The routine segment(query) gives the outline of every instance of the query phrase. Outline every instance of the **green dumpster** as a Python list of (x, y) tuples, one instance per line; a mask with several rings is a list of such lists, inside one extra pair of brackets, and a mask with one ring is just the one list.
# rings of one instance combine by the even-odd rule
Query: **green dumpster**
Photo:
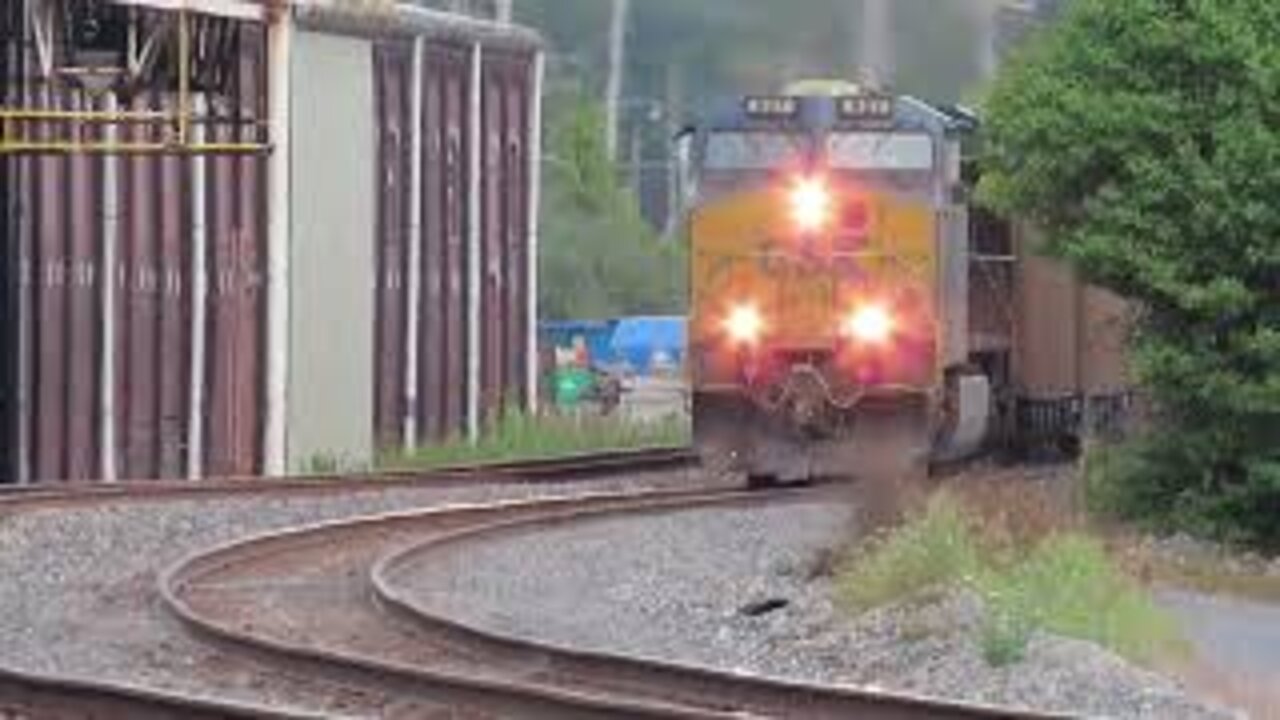
[(568, 408), (578, 405), (581, 401), (593, 382), (592, 377), (589, 371), (581, 368), (563, 368), (556, 372), (554, 385), (556, 404), (561, 407)]

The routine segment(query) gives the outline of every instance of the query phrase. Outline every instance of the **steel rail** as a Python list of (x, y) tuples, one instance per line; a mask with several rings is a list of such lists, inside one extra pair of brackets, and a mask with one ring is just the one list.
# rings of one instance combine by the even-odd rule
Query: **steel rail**
[(0, 717), (29, 718), (53, 718), (57, 720), (210, 720), (312, 720), (319, 716), (288, 713), (263, 707), (211, 701), (82, 679), (49, 677), (0, 668)]
[[(537, 659), (551, 666), (546, 671), (586, 677), (623, 677), (659, 688), (674, 696), (716, 698), (717, 705), (755, 716), (772, 717), (800, 716), (815, 720), (857, 718), (884, 720), (1027, 718), (1045, 720), (1064, 716), (903, 694), (801, 682), (611, 652), (584, 650), (553, 642), (531, 639), (476, 626), (426, 609), (414, 595), (397, 584), (395, 576), (434, 553), (457, 550), (463, 545), (480, 543), (502, 537), (525, 534), (563, 523), (565, 518), (544, 516), (496, 522), (457, 531), (409, 546), (382, 557), (370, 571), (375, 600), (393, 614), (409, 623), (479, 648), (498, 657)], [(592, 510), (576, 515), (574, 519), (591, 520), (619, 513), (615, 510)], [(652, 512), (655, 508), (641, 508), (641, 512)]]
[[(426, 471), (400, 471), (363, 475), (295, 477), (286, 479), (238, 478), (177, 482), (133, 482), (69, 486), (17, 486), (0, 490), (0, 516), (47, 509), (72, 509), (110, 503), (162, 502), (194, 499), (285, 494), (289, 495), (344, 494), (399, 488), (427, 488), (506, 484), (513, 485), (581, 481), (613, 476), (624, 470), (637, 472), (670, 470), (696, 464), (696, 455), (688, 448), (666, 447), (635, 450), (618, 450), (541, 459), (443, 467)], [(200, 699), (108, 682), (43, 674), (0, 667), (0, 713), (17, 712), (19, 717), (98, 720), (120, 718), (144, 720), (178, 718), (198, 720), (256, 718), (289, 720), (321, 716), (289, 713), (265, 707)]]
[(469, 505), (329, 522), (238, 540), (208, 551), (194, 553), (168, 568), (158, 579), (162, 603), (189, 631), (218, 645), (248, 655), (264, 663), (279, 666), (320, 679), (374, 688), (391, 696), (457, 704), (506, 717), (561, 719), (594, 718), (667, 718), (697, 720), (742, 717), (738, 714), (684, 706), (652, 699), (603, 695), (541, 684), (490, 673), (475, 673), (411, 664), (316, 647), (242, 630), (233, 622), (200, 612), (188, 598), (208, 575), (273, 555), (308, 548), (333, 548), (332, 533), (366, 531), (384, 535), (418, 526), (426, 530), (453, 523), (480, 522), (497, 514), (559, 513), (562, 518), (587, 507), (601, 509), (625, 507), (629, 503), (674, 503), (685, 507), (698, 502), (757, 499), (760, 495), (736, 490), (686, 490), (582, 496)]
[(176, 501), (212, 497), (279, 494), (318, 495), (381, 491), (385, 489), (447, 487), (488, 484), (531, 484), (588, 480), (625, 472), (655, 472), (694, 466), (699, 460), (694, 450), (682, 447), (656, 447), (636, 450), (614, 450), (529, 460), (492, 462), (469, 465), (451, 465), (425, 470), (403, 470), (350, 474), (295, 476), (285, 478), (237, 477), (191, 481), (135, 481), (53, 486), (41, 484), (0, 488), (0, 515), (50, 507), (91, 505), (105, 502)]
[[(497, 533), (524, 532), (541, 527), (620, 514), (633, 515), (677, 511), (692, 507), (762, 502), (798, 494), (796, 490), (778, 490), (767, 494), (736, 491), (700, 492), (665, 492), (535, 501), (388, 516), (322, 524), (285, 533), (268, 534), (192, 556), (169, 569), (161, 579), (161, 593), (167, 606), (189, 627), (222, 643), (304, 666), (308, 671), (331, 675), (358, 672), (363, 680), (394, 684), (395, 692), (417, 691), (428, 696), (462, 697), (468, 704), (480, 700), (482, 707), (519, 708), (521, 717), (613, 716), (660, 717), (792, 717), (915, 720), (919, 718), (1045, 718), (1054, 716), (922, 698), (791, 682), (561, 647), (491, 633), (422, 611), (398, 591), (388, 576), (415, 556), (450, 544), (479, 541)], [(412, 531), (415, 525), (428, 525), (428, 533), (442, 536), (400, 545), (405, 549), (378, 555), (373, 565), (371, 600), (394, 618), (430, 637), (443, 647), (465, 648), (469, 656), (478, 654), (493, 675), (486, 677), (350, 653), (330, 647), (315, 647), (246, 630), (196, 609), (189, 596), (199, 592), (202, 579), (277, 553), (332, 546), (351, 530)]]

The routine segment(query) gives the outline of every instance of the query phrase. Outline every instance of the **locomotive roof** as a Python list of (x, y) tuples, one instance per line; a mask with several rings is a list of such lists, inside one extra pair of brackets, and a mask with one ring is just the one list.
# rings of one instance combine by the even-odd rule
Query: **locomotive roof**
[[(840, 117), (839, 108), (842, 98), (829, 95), (805, 95), (801, 96), (771, 96), (758, 99), (794, 102), (796, 112), (791, 116), (762, 118), (748, 111), (749, 98), (723, 99), (713, 104), (711, 109), (698, 125), (701, 130), (759, 130), (778, 129), (827, 130), (848, 126)], [(977, 117), (967, 108), (937, 106), (911, 96), (882, 96), (892, 102), (892, 118), (885, 125), (899, 131), (915, 131), (938, 135), (962, 133), (973, 129), (976, 125)]]

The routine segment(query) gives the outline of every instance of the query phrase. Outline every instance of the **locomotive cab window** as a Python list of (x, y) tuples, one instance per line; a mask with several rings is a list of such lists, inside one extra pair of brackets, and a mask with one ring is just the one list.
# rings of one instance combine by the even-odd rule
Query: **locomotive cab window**
[(839, 170), (905, 171), (929, 172), (935, 166), (933, 144), (929, 136), (919, 133), (865, 132), (833, 132), (826, 139), (826, 159), (830, 167)]
[(800, 135), (753, 131), (721, 131), (712, 133), (707, 137), (702, 168), (707, 171), (766, 171), (785, 167), (803, 160), (808, 138)]

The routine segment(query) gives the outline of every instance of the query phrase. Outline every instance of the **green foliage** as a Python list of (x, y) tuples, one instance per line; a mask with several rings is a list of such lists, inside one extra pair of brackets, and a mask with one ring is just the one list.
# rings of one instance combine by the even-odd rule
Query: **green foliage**
[(979, 640), (982, 654), (987, 663), (994, 667), (1002, 667), (1014, 664), (1023, 660), (1029, 643), (1036, 629), (1034, 621), (1036, 614), (1033, 608), (1028, 606), (1030, 598), (1017, 587), (1006, 589), (1011, 595), (1001, 595), (994, 591), (986, 598), (988, 602)]
[(854, 558), (839, 576), (838, 591), (842, 599), (854, 609), (865, 610), (894, 601), (917, 600), (966, 580), (977, 572), (980, 566), (977, 537), (959, 504), (945, 494), (931, 499), (925, 510), (904, 525), (873, 541)]
[(298, 469), (303, 475), (321, 477), (362, 472), (368, 470), (368, 462), (354, 459), (341, 453), (320, 452), (305, 458)]
[(1053, 533), (1020, 546), (1012, 543), (1012, 534), (980, 525), (973, 514), (947, 494), (933, 496), (924, 510), (888, 534), (874, 540), (845, 563), (837, 575), (837, 592), (844, 603), (857, 612), (883, 605), (924, 600), (958, 589), (973, 593), (982, 600), (984, 612), (979, 639), (984, 658), (992, 665), (1006, 665), (1023, 659), (1030, 638), (1039, 630), (1095, 642), (1136, 661), (1152, 661), (1186, 649), (1175, 624), (1111, 559), (1100, 542), (1077, 533)]
[(622, 418), (563, 415), (536, 416), (516, 411), (509, 411), (491, 423), (475, 444), (459, 438), (437, 445), (422, 447), (408, 454), (397, 454), (383, 459), (381, 464), (384, 469), (419, 469), (484, 462), (552, 458), (599, 451), (683, 446), (688, 444), (690, 431), (686, 420), (677, 416), (650, 422), (633, 422)]
[(336, 457), (329, 454), (322, 453), (307, 458), (303, 464), (302, 470), (304, 474), (317, 476), (337, 474), (340, 470), (341, 466), (341, 461)]
[(559, 319), (583, 319), (635, 314), (679, 313), (684, 306), (686, 272), (682, 247), (675, 243), (664, 243), (642, 218), (631, 193), (621, 187), (605, 149), (601, 109), (574, 93), (567, 93), (550, 103), (549, 130), (549, 161), (544, 170), (543, 238), (540, 256), (540, 303), (543, 317)]
[(978, 586), (987, 610), (983, 644), (989, 658), (1009, 658), (1008, 648), (1020, 642), (1023, 646), (1035, 629), (1095, 642), (1131, 659), (1149, 663), (1186, 650), (1174, 620), (1157, 607), (1149, 596), (1135, 583), (1118, 570), (1099, 541), (1077, 534), (1052, 535), (1039, 543), (1022, 559), (1005, 569), (982, 573)]
[(1156, 401), (1161, 438), (1143, 445), (1122, 476), (1142, 484), (1128, 491), (1171, 519), (1195, 518), (1198, 530), (1267, 545), (1280, 545), (1280, 432), (1280, 270), (1280, 125), (1274, 120), (1280, 103), (1280, 50), (1271, 31), (1280, 21), (1280, 4), (1265, 0), (1079, 0), (1069, 5), (1062, 22), (1029, 47), (997, 82), (988, 104), (982, 198), (1000, 211), (1033, 219), (1047, 231), (1047, 250), (1074, 262), (1090, 279), (1134, 300), (1142, 310), (1132, 343), (1135, 371)]
[(1280, 484), (1275, 475), (1275, 461), (1254, 463), (1243, 481), (1224, 485), (1214, 474), (1211, 466), (1198, 464), (1199, 452), (1181, 442), (1188, 434), (1165, 432), (1133, 440), (1126, 445), (1097, 449), (1089, 460), (1086, 490), (1089, 509), (1095, 516), (1138, 523), (1159, 532), (1185, 531), (1201, 536), (1211, 536), (1234, 546), (1255, 546), (1271, 552), (1278, 548), (1273, 521), (1280, 507), (1271, 494)]

